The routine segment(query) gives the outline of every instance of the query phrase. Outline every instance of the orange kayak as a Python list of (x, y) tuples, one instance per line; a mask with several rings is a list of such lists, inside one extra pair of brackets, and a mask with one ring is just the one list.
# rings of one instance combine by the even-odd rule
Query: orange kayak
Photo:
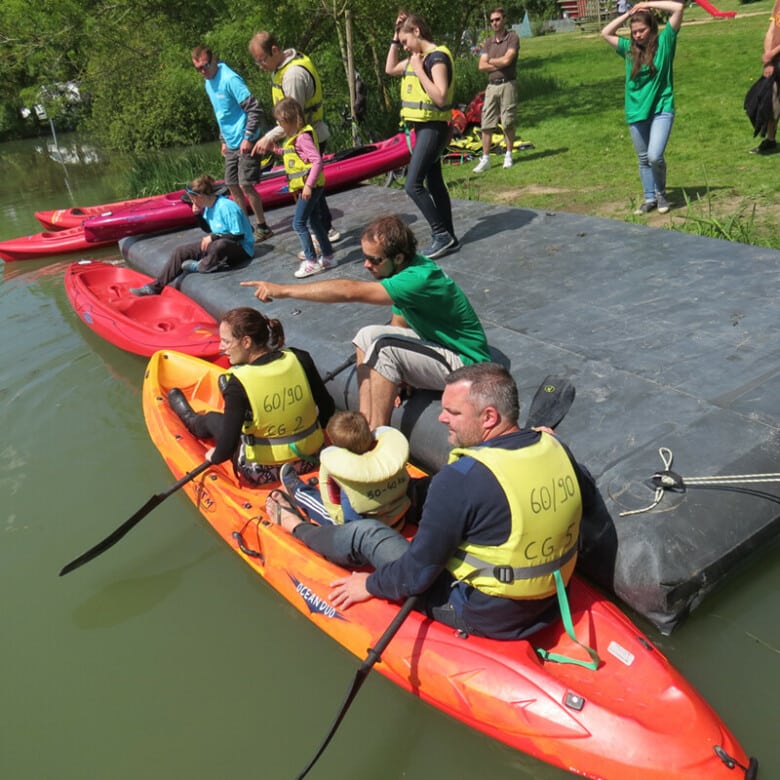
[[(401, 687), (471, 727), (539, 759), (583, 777), (608, 780), (752, 780), (757, 776), (757, 761), (748, 757), (715, 712), (637, 627), (619, 609), (576, 575), (569, 585), (570, 609), (577, 639), (599, 652), (598, 670), (542, 660), (536, 649), (583, 659), (584, 651), (571, 640), (561, 624), (549, 627), (526, 641), (499, 641), (470, 636), (466, 638), (416, 612), (410, 613), (374, 668)], [(266, 516), (264, 506), (269, 489), (251, 489), (237, 484), (230, 463), (211, 467), (183, 489), (226, 544), (310, 621), (361, 660), (392, 621), (401, 606), (377, 598), (340, 612), (328, 602), (329, 583), (346, 572), (318, 556)], [(167, 404), (167, 391), (179, 386), (197, 411), (222, 408), (218, 380), (220, 369), (207, 362), (179, 353), (163, 351), (152, 356), (145, 374), (142, 394), (144, 415), (150, 435), (177, 480), (204, 461), (205, 444), (193, 438)], [(324, 726), (332, 712), (323, 713)]]

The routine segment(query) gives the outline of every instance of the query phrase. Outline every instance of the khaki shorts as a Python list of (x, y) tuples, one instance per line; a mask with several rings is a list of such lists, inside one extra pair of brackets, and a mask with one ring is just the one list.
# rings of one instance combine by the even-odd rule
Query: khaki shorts
[(481, 122), (481, 131), (491, 131), (497, 128), (499, 124), (505, 129), (514, 127), (516, 123), (517, 106), (516, 81), (510, 81), (495, 86), (488, 83), (482, 109)]
[(443, 390), (446, 377), (454, 370), (462, 366), (463, 362), (459, 355), (441, 345), (423, 340), (411, 329), (384, 325), (363, 327), (353, 338), (353, 344), (365, 354), (365, 364), (394, 384), (406, 383), (417, 389)]

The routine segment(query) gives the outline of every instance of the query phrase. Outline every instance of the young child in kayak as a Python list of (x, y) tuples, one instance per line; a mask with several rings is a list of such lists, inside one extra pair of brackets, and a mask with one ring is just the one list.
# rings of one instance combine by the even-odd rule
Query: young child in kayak
[[(317, 274), (333, 265), (333, 250), (328, 235), (328, 229), (322, 220), (321, 210), (317, 207), (324, 194), (325, 177), (316, 133), (312, 126), (306, 123), (302, 107), (294, 98), (285, 97), (274, 106), (274, 117), (287, 138), (278, 152), (282, 155), (290, 189), (297, 201), (292, 225), (300, 240), (303, 249), (298, 256), (301, 261), (295, 277), (302, 278)], [(316, 248), (312, 237), (312, 232), (317, 242)]]
[[(388, 426), (379, 427), (372, 433), (364, 416), (357, 411), (341, 411), (335, 413), (328, 423), (326, 430), (332, 444), (320, 452), (319, 488), (307, 485), (298, 476), (293, 469), (283, 466), (281, 472), (282, 482), (292, 498), (318, 524), (340, 524), (367, 517), (375, 518), (398, 530), (403, 527), (411, 502), (407, 494), (409, 477), (405, 467), (409, 456), (409, 444), (405, 436), (398, 430)], [(282, 497), (277, 493), (269, 499), (272, 503)]]

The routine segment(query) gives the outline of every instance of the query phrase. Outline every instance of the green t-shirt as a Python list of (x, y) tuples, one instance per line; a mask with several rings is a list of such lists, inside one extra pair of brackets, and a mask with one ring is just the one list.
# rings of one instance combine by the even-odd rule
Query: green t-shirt
[(667, 24), (659, 35), (657, 50), (654, 59), (656, 71), (654, 76), (647, 65), (642, 67), (635, 79), (631, 79), (632, 59), (628, 56), (631, 43), (629, 39), (621, 37), (618, 41), (617, 54), (625, 59), (626, 71), (625, 110), (628, 124), (643, 121), (659, 113), (674, 113), (673, 72), (673, 63), (676, 47), (677, 33), (671, 25)]
[(393, 302), (393, 312), (403, 317), (409, 325), (422, 339), (440, 344), (458, 354), (465, 364), (489, 361), (490, 356), (484, 331), (479, 319), (465, 294), (444, 272), (439, 265), (423, 255), (417, 254), (409, 266), (390, 277), (380, 281)]

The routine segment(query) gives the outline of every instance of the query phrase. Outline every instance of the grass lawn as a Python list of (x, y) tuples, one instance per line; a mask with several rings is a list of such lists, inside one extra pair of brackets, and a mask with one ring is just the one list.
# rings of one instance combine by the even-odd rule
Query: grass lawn
[(742, 106), (746, 91), (761, 74), (761, 55), (772, 4), (769, 0), (742, 5), (733, 0), (715, 0), (719, 10), (737, 10), (736, 19), (714, 19), (696, 5), (687, 8), (678, 42), (675, 64), (676, 119), (667, 150), (668, 194), (673, 207), (668, 215), (632, 216), (633, 208), (642, 201), (636, 159), (623, 113), (624, 67), (622, 59), (598, 35), (577, 32), (522, 39), (518, 71), (519, 106), (518, 136), (534, 144), (534, 149), (517, 153), (514, 168), (504, 171), (497, 156), (487, 173), (473, 175), (474, 162), (444, 167), (452, 197), (510, 204), (541, 210), (575, 212), (649, 224), (780, 249), (780, 236), (775, 228), (780, 210), (780, 155), (762, 156), (748, 153), (758, 143)]

